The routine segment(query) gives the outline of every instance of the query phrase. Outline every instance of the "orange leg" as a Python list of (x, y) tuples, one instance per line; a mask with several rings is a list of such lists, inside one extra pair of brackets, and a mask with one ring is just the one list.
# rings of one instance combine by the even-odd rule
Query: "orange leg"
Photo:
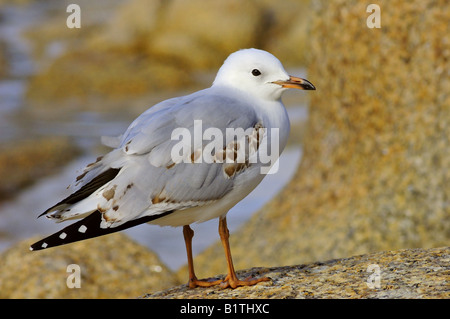
[(247, 278), (243, 280), (238, 279), (234, 269), (229, 243), (229, 231), (227, 227), (226, 217), (220, 217), (219, 226), (219, 233), (225, 252), (227, 263), (228, 270), (228, 274), (225, 278), (221, 284), (221, 287), (225, 288), (229, 287), (233, 289), (240, 286), (251, 286), (263, 281), (269, 281), (270, 279), (266, 277), (261, 278), (257, 279)]
[(234, 288), (242, 286), (249, 286), (254, 285), (260, 282), (270, 280), (269, 278), (265, 277), (257, 279), (247, 278), (243, 280), (238, 280), (233, 264), (229, 243), (229, 231), (227, 227), (226, 217), (219, 219), (219, 234), (225, 251), (228, 273), (224, 280), (214, 280), (216, 281), (201, 280), (197, 279), (194, 269), (192, 250), (192, 239), (194, 235), (194, 231), (187, 225), (183, 226), (183, 233), (185, 241), (188, 262), (189, 280), (188, 284), (190, 288), (201, 287), (209, 287), (220, 284), (223, 289), (228, 287), (235, 289)]
[(189, 282), (188, 284), (190, 288), (194, 288), (199, 286), (202, 287), (208, 287), (220, 284), (222, 280), (211, 281), (203, 280), (198, 280), (195, 274), (193, 262), (192, 247), (192, 239), (194, 235), (194, 231), (190, 227), (188, 224), (183, 227), (183, 233), (185, 241), (188, 262), (189, 278)]

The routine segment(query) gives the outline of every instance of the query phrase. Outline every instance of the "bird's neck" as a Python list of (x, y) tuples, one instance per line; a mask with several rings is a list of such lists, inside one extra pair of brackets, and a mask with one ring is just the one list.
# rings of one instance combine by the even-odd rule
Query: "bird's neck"
[(279, 149), (280, 155), (286, 145), (289, 136), (290, 128), (290, 123), (288, 115), (286, 110), (281, 100), (276, 101), (272, 101), (261, 104), (265, 118), (263, 119), (266, 124), (266, 126), (272, 129), (278, 129), (280, 151)]

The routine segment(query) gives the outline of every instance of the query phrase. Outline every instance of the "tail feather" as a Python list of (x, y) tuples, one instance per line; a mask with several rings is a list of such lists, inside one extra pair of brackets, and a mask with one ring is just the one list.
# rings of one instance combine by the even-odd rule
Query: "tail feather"
[(129, 221), (116, 227), (102, 228), (100, 226), (102, 219), (102, 214), (98, 211), (96, 211), (83, 219), (68, 226), (60, 231), (53, 234), (31, 245), (30, 250), (34, 251), (61, 245), (96, 237), (105, 235), (119, 231), (144, 223), (154, 220), (172, 213), (174, 211), (169, 211), (156, 215), (146, 216)]

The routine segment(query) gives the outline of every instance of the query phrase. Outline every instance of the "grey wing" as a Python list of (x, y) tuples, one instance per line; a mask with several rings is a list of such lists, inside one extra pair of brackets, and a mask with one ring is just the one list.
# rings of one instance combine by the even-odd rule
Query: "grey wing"
[[(136, 119), (124, 135), (119, 147), (94, 164), (98, 172), (104, 172), (115, 168), (114, 177), (81, 201), (70, 205), (70, 211), (56, 213), (52, 216), (61, 220), (86, 216), (86, 212), (98, 210), (102, 213), (102, 228), (115, 227), (134, 219), (144, 216), (157, 215), (169, 210), (178, 210), (206, 204), (223, 197), (233, 189), (236, 176), (245, 170), (245, 165), (238, 165), (224, 161), (209, 162), (199, 161), (196, 157), (196, 146), (194, 142), (181, 159), (173, 161), (173, 147), (189, 141), (172, 138), (173, 132), (180, 128), (194, 137), (197, 121), (201, 121), (203, 130), (214, 128), (225, 133), (227, 129), (240, 128), (244, 130), (255, 127), (261, 120), (250, 106), (232, 98), (207, 94), (194, 94), (183, 98), (173, 99), (172, 104), (144, 113)], [(203, 139), (199, 148), (203, 149), (211, 142)], [(83, 182), (84, 186), (94, 179), (94, 177)], [(235, 139), (243, 139), (242, 134)], [(222, 154), (222, 159), (225, 159), (227, 154)], [(222, 137), (226, 140), (226, 133)]]
[[(227, 129), (242, 128), (241, 136), (236, 136), (237, 140), (242, 139), (243, 131), (248, 128), (253, 128), (260, 120), (252, 108), (233, 99), (222, 96), (206, 95), (194, 95), (187, 98), (169, 108), (154, 113), (150, 120), (143, 122), (125, 135), (122, 145), (123, 150), (130, 162), (122, 168), (124, 173), (117, 176), (110, 186), (118, 188), (117, 197), (105, 202), (102, 208), (106, 211), (105, 216), (114, 222), (119, 221), (127, 221), (130, 217), (137, 218), (146, 215), (158, 214), (164, 211), (182, 209), (203, 205), (219, 199), (223, 197), (233, 189), (236, 174), (243, 171), (243, 165), (238, 172), (234, 163), (226, 163), (225, 156), (215, 163), (210, 161), (199, 160), (197, 156), (199, 149), (203, 150), (211, 141), (201, 139), (201, 144), (197, 146), (193, 140), (195, 134), (199, 133), (196, 124), (201, 121), (203, 131), (209, 128), (213, 128), (225, 133)], [(179, 160), (174, 160), (174, 149), (177, 145), (189, 143)], [(180, 139), (173, 139), (171, 134), (178, 129), (189, 132), (190, 138)], [(218, 144), (226, 146), (226, 134), (223, 134), (222, 139)]]

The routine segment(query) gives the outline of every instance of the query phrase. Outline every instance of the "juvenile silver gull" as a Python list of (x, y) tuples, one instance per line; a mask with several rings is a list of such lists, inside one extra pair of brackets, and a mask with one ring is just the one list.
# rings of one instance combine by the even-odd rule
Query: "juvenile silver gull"
[[(144, 223), (166, 226), (183, 226), (189, 271), (189, 287), (219, 285), (234, 288), (269, 280), (265, 278), (238, 280), (234, 269), (228, 240), (229, 236), (226, 219), (227, 212), (253, 190), (261, 181), (276, 161), (287, 143), (290, 126), (286, 110), (281, 100), (282, 93), (289, 88), (316, 90), (308, 80), (288, 75), (279, 60), (268, 52), (256, 49), (244, 49), (231, 54), (219, 70), (211, 87), (185, 96), (169, 99), (154, 105), (133, 121), (124, 134), (116, 139), (109, 138), (103, 141), (114, 149), (87, 166), (70, 187), (72, 194), (40, 214), (59, 222), (74, 219), (79, 220), (58, 232), (31, 245), (30, 250), (38, 250), (104, 235)], [(191, 243), (194, 233), (189, 225), (209, 220), (219, 217), (219, 234), (225, 250), (228, 272), (224, 280), (198, 280), (194, 271)]]

